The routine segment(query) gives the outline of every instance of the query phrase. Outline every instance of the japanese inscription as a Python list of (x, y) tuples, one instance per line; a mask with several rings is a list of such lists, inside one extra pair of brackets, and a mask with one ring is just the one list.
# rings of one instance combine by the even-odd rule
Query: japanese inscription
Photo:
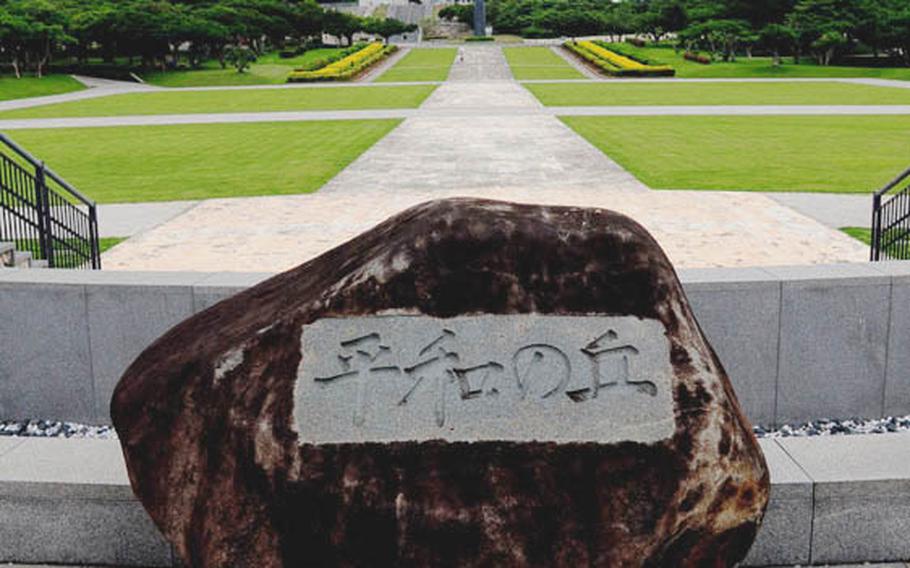
[(304, 327), (301, 338), (302, 360), (295, 389), (294, 416), (301, 442), (318, 443), (443, 439), (455, 441), (507, 440), (512, 441), (657, 441), (671, 436), (674, 430), (669, 344), (660, 321), (627, 316), (480, 315), (441, 319), (422, 316), (370, 316), (319, 320)]

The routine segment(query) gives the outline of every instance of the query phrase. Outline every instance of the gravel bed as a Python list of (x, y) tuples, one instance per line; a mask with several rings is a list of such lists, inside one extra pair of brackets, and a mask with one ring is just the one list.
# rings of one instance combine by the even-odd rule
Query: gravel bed
[(777, 438), (840, 435), (861, 434), (872, 434), (902, 432), (910, 432), (910, 415), (899, 417), (888, 417), (880, 419), (870, 419), (820, 420), (810, 422), (800, 425), (784, 425), (775, 429), (765, 429), (759, 426), (754, 427), (754, 432), (758, 438)]
[(28, 420), (26, 421), (0, 421), (0, 436), (44, 437), (88, 438), (105, 439), (116, 438), (116, 433), (113, 427), (105, 425), (87, 425), (78, 423), (47, 420)]
[[(766, 429), (759, 426), (754, 427), (755, 435), (760, 438), (777, 438), (861, 434), (871, 434), (901, 432), (910, 432), (910, 415), (900, 417), (890, 417), (872, 420), (855, 419), (835, 420), (819, 420), (799, 425), (784, 425), (775, 429)], [(70, 422), (42, 420), (29, 420), (27, 421), (0, 421), (0, 436), (86, 438), (107, 439), (116, 438), (116, 433), (110, 425), (88, 425)]]

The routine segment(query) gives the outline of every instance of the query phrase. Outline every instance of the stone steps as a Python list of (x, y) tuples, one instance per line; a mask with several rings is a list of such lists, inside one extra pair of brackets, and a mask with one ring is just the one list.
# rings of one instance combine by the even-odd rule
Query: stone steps
[(49, 263), (45, 260), (35, 259), (31, 252), (17, 250), (14, 243), (10, 242), (0, 242), (0, 268), (47, 268)]
[[(764, 439), (760, 441), (771, 470), (772, 496), (761, 532), (745, 564), (752, 566), (860, 562), (898, 561), (910, 558), (910, 484), (910, 434), (879, 434), (804, 438)], [(131, 491), (117, 440), (0, 437), (0, 562), (93, 564), (157, 567), (177, 565), (172, 549), (160, 536)]]

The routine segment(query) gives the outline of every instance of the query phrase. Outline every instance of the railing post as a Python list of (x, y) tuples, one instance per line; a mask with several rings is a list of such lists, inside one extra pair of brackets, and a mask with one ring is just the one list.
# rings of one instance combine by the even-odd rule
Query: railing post
[(97, 270), (101, 269), (100, 252), (99, 235), (97, 217), (97, 206), (93, 204), (88, 207), (90, 226), (90, 238), (92, 253), (92, 257), (91, 262), (92, 268)]
[(55, 267), (52, 230), (50, 200), (48, 187), (46, 182), (44, 162), (40, 162), (35, 171), (35, 188), (38, 208), (39, 224), (39, 245), (43, 258), (47, 261), (49, 269)]
[(872, 231), (870, 247), (870, 261), (879, 261), (880, 257), (881, 237), (881, 223), (882, 219), (881, 202), (881, 195), (877, 193), (873, 195), (872, 227)]

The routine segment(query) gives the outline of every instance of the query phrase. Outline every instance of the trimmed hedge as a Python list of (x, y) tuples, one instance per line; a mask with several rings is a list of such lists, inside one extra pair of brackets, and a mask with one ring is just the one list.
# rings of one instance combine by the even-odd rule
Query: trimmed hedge
[(494, 41), (495, 38), (491, 36), (469, 36), (465, 37), (464, 41), (469, 42), (487, 42)]
[(397, 46), (386, 46), (376, 41), (338, 60), (313, 70), (296, 70), (289, 75), (287, 82), (303, 82), (347, 80), (352, 78), (397, 50)]
[(606, 74), (619, 77), (650, 77), (675, 76), (675, 69), (665, 65), (647, 65), (630, 58), (614, 52), (590, 41), (581, 41), (577, 42), (569, 41), (564, 44), (565, 47), (580, 57), (596, 66)]
[(594, 40), (594, 43), (610, 51), (633, 60), (639, 63), (650, 66), (668, 66), (664, 62), (646, 58), (638, 54), (631, 53), (620, 44), (610, 43), (600, 40)]

